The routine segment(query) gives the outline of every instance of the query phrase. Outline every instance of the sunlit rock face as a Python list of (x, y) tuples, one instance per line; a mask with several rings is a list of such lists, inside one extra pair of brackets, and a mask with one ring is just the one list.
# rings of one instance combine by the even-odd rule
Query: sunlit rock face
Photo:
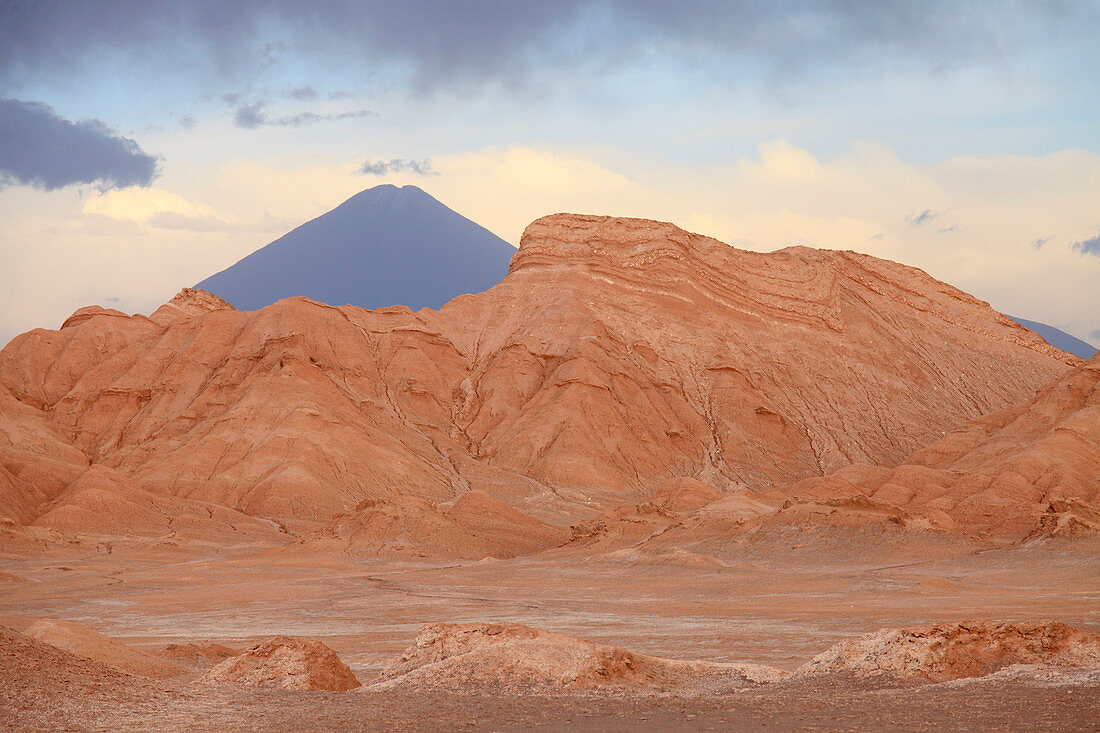
[[(484, 292), (454, 298), (437, 311), (328, 305), (305, 298), (288, 298), (254, 311), (239, 310), (207, 292), (188, 289), (149, 317), (84, 308), (58, 331), (36, 330), (16, 338), (0, 354), (1, 450), (0, 484), (8, 523), (74, 532), (165, 534), (256, 542), (329, 527), (322, 540), (344, 547), (439, 554), (433, 537), (458, 556), (510, 556), (557, 546), (564, 528), (625, 504), (646, 503), (681, 479), (693, 479), (696, 500), (755, 494), (824, 475), (854, 463), (891, 467), (966, 421), (1020, 402), (1081, 363), (972, 297), (911, 267), (854, 253), (794, 247), (767, 254), (743, 251), (657, 221), (560, 214), (531, 223), (503, 281)], [(397, 531), (416, 514), (440, 531)]]

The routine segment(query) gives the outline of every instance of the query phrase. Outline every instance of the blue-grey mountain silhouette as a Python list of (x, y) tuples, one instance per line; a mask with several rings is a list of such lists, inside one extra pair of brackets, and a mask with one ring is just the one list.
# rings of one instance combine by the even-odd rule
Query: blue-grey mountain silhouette
[(498, 283), (506, 274), (515, 248), (488, 230), (453, 211), (416, 186), (379, 185), (353, 196), (335, 209), (299, 227), (195, 286), (220, 296), (240, 310), (256, 310), (288, 296), (303, 296), (332, 305), (349, 304), (369, 308), (397, 305), (437, 308), (458, 295), (483, 291)]
[(1085, 359), (1089, 359), (1099, 350), (1094, 346), (1088, 343), (1054, 327), (1041, 323), (1028, 320), (1013, 316), (1007, 316), (1013, 320), (1039, 335), (1050, 344), (1068, 353), (1074, 354)]

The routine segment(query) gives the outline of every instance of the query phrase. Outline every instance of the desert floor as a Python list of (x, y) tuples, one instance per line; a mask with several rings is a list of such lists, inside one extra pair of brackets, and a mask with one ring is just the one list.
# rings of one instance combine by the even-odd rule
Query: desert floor
[[(1100, 632), (1100, 571), (1096, 540), (1062, 541), (999, 549), (957, 540), (882, 535), (854, 539), (834, 530), (793, 530), (764, 539), (746, 539), (722, 549), (724, 567), (693, 567), (653, 558), (637, 563), (568, 557), (442, 562), (307, 556), (282, 550), (157, 546), (125, 541), (44, 552), (9, 552), (2, 561), (0, 623), (20, 631), (42, 616), (78, 621), (153, 654), (169, 643), (216, 642), (239, 648), (279, 633), (324, 640), (366, 684), (388, 660), (408, 647), (422, 624), (441, 621), (513, 621), (663, 657), (763, 663), (791, 670), (839, 640), (885, 627), (976, 618), (1063, 621), (1087, 631)], [(310, 693), (226, 689), (184, 681), (142, 683), (134, 690), (109, 685), (65, 698), (65, 691), (32, 693), (33, 682), (8, 672), (6, 698), (22, 702), (1, 714), (0, 726), (71, 729), (350, 729), (529, 728), (615, 729), (724, 728), (780, 729), (921, 728), (1096, 730), (1100, 720), (1100, 685), (1062, 686), (1000, 678), (888, 689), (853, 680), (820, 683), (790, 681), (719, 698), (635, 697), (491, 698), (370, 692)]]

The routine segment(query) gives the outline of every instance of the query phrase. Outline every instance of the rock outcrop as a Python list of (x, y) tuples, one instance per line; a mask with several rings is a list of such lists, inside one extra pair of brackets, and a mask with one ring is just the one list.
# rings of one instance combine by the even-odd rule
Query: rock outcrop
[(886, 629), (838, 644), (799, 668), (796, 677), (851, 673), (863, 676), (882, 676), (924, 682), (935, 682), (985, 676), (1014, 665), (1041, 665), (1045, 667), (1100, 670), (1100, 635), (1088, 633), (1061, 623), (1051, 622), (1001, 623), (989, 621), (970, 621), (895, 629)]
[(684, 694), (717, 694), (776, 681), (786, 676), (783, 671), (760, 665), (670, 660), (632, 652), (518, 624), (504, 623), (496, 624), (434, 624), (423, 627), (412, 646), (383, 670), (380, 681), (371, 685), (370, 689), (399, 689), (409, 691), (489, 692), (511, 694), (554, 694), (584, 692), (662, 692)]
[(363, 500), (351, 513), (338, 515), (321, 530), (309, 534), (290, 550), (337, 551), (353, 555), (441, 557), (480, 559), (487, 557), (510, 558), (543, 550), (564, 544), (570, 535), (567, 529), (537, 520), (480, 490), (471, 490), (449, 505), (441, 507), (413, 497), (404, 497), (390, 501)]
[(241, 652), (221, 644), (213, 643), (192, 643), (178, 644), (172, 643), (166, 645), (160, 653), (161, 656), (193, 669), (205, 671), (209, 669), (215, 664), (230, 658), (240, 656)]
[(199, 681), (211, 683), (227, 683), (292, 690), (326, 691), (345, 691), (359, 687), (360, 683), (351, 671), (330, 648), (318, 641), (297, 637), (278, 636), (254, 646), (243, 654), (222, 661), (207, 672)]

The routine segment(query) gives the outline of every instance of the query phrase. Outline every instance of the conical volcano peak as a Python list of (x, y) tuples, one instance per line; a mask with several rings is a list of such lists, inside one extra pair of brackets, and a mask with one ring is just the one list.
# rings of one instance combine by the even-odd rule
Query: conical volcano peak
[(414, 185), (397, 186), (392, 184), (381, 184), (361, 191), (345, 201), (336, 209), (349, 208), (355, 208), (377, 204), (391, 205), (398, 204), (406, 204), (414, 202), (422, 202), (426, 204), (434, 204), (441, 207), (444, 206), (422, 189)]
[(202, 281), (196, 286), (221, 296), (241, 310), (257, 310), (284, 298), (301, 296), (332, 305), (356, 305), (370, 309), (400, 304), (414, 309), (437, 308), (458, 295), (481, 292), (495, 285), (506, 273), (515, 248), (482, 227), (451, 210), (418, 187), (385, 184), (362, 191), (329, 212), (301, 226), (230, 267)]

